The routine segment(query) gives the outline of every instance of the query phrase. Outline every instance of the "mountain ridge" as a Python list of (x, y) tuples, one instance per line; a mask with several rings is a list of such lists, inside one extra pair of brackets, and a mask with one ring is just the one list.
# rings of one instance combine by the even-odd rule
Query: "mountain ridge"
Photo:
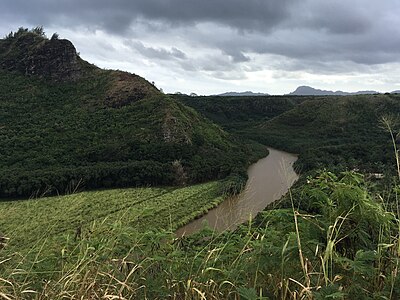
[(335, 91), (316, 89), (312, 87), (308, 86), (300, 86), (296, 88), (296, 90), (286, 95), (307, 96), (325, 96), (330, 95), (339, 96), (356, 95), (377, 94), (379, 93), (375, 91), (361, 91), (353, 92)]

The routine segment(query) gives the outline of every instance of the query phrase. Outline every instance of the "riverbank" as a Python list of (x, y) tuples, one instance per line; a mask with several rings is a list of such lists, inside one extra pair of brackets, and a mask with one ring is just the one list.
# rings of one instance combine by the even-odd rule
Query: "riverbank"
[(297, 159), (296, 155), (268, 147), (269, 155), (249, 167), (248, 172), (248, 180), (242, 193), (236, 196), (230, 197), (201, 217), (196, 219), (180, 228), (176, 232), (177, 236), (187, 235), (198, 231), (203, 228), (206, 224), (212, 229), (220, 232), (226, 230), (233, 230), (240, 224), (253, 218), (269, 204), (281, 198), (298, 178), (293, 168), (293, 165)]

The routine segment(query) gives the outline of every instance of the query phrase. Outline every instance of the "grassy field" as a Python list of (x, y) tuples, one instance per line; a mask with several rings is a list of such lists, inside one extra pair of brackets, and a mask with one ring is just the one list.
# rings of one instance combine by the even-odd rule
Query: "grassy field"
[(10, 254), (18, 252), (21, 257), (29, 257), (29, 253), (45, 252), (42, 255), (48, 255), (52, 253), (60, 253), (67, 243), (77, 241), (95, 234), (92, 229), (96, 226), (96, 233), (102, 237), (106, 232), (114, 230), (117, 225), (125, 232), (133, 233), (159, 229), (172, 231), (221, 202), (220, 190), (221, 186), (220, 182), (211, 182), (183, 188), (142, 188), (120, 189), (86, 192), (70, 195), (31, 200), (0, 202), (0, 222), (1, 234), (9, 239), (7, 247), (3, 250), (3, 254)]

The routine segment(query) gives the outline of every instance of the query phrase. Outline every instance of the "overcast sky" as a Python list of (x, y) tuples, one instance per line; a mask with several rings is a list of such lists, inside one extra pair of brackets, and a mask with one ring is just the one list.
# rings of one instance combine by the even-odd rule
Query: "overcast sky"
[(248, 91), (281, 94), (288, 93), (300, 85), (308, 85), (322, 89), (351, 91), (364, 90), (391, 91), (400, 89), (400, 0), (143, 0), (0, 0), (0, 32), (2, 36), (21, 27), (31, 27), (43, 25), (48, 36), (55, 32), (73, 42), (82, 58), (101, 67), (124, 70), (141, 75), (166, 92), (174, 93), (178, 91), (186, 93), (211, 94), (233, 91)]

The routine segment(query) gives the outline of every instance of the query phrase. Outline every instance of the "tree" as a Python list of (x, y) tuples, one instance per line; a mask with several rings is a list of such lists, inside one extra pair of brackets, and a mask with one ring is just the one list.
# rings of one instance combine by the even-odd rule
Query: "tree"
[(12, 31), (4, 37), (6, 38), (4, 39), (10, 39), (14, 37), (14, 33)]
[(30, 31), (37, 34), (43, 37), (45, 37), (45, 33), (43, 27), (44, 26), (38, 26), (34, 28)]
[(51, 40), (58, 40), (59, 38), (59, 34), (55, 32), (55, 34), (54, 32), (51, 38)]

